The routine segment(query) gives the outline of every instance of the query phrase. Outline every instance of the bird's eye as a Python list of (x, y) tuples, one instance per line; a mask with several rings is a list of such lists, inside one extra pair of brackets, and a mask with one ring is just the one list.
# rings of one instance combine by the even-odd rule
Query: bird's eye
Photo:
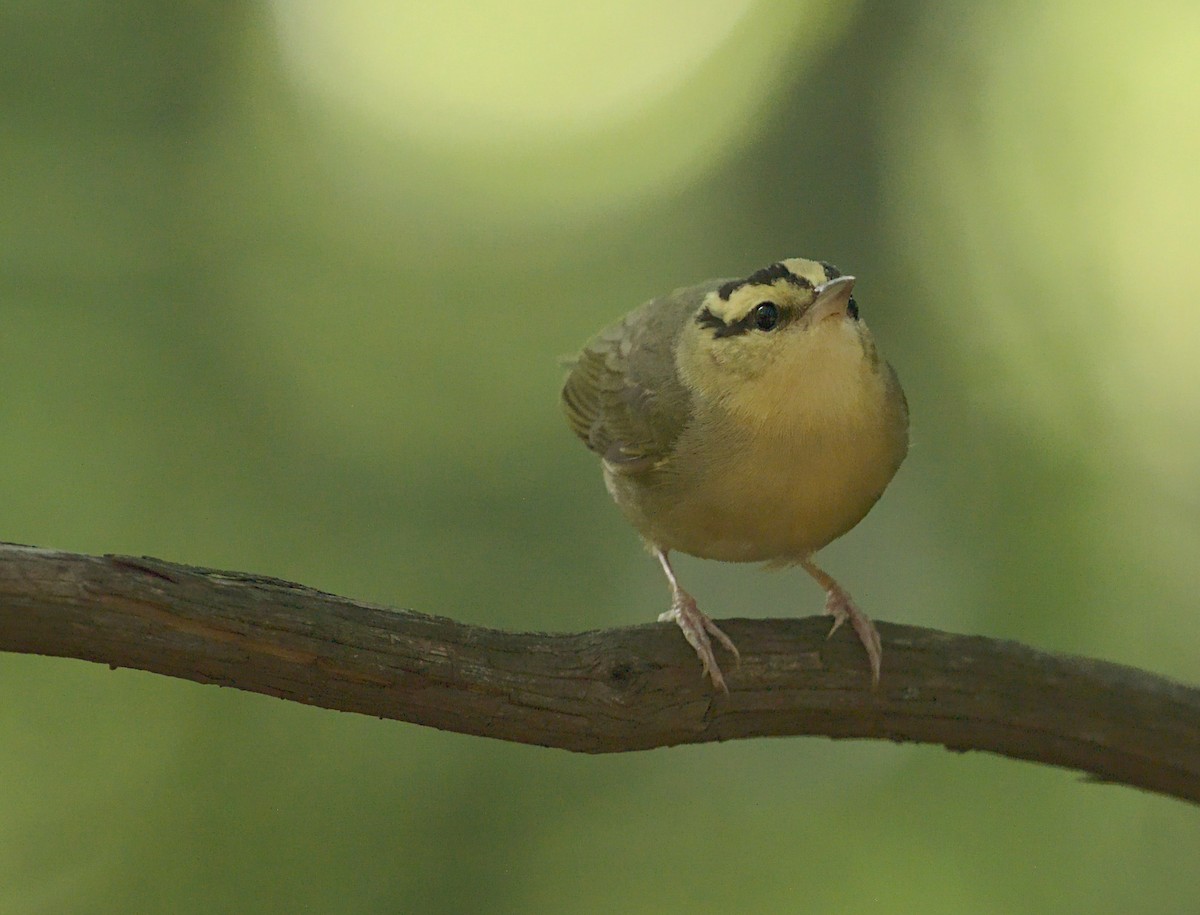
[(858, 320), (859, 316), (859, 311), (857, 303), (852, 296), (849, 299), (847, 307), (847, 315), (853, 320)]
[(778, 324), (779, 316), (778, 306), (771, 302), (762, 302), (755, 307), (753, 315), (754, 319), (754, 324), (759, 330), (768, 331), (774, 328)]

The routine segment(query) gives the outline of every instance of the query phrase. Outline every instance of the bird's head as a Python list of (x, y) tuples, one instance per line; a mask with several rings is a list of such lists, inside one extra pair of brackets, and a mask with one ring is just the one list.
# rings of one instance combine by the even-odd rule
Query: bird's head
[(844, 276), (830, 264), (795, 258), (772, 264), (743, 279), (726, 281), (707, 294), (683, 330), (675, 357), (680, 377), (696, 396), (720, 404), (750, 419), (760, 419), (803, 400), (833, 397), (827, 404), (835, 410), (848, 392), (836, 392), (837, 385), (854, 384), (864, 369), (873, 370), (878, 360), (869, 331), (859, 317), (858, 307), (852, 295), (855, 277)]

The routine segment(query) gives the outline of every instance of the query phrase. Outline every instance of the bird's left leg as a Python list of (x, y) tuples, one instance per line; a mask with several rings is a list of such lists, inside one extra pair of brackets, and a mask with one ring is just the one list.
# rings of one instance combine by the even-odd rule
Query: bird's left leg
[(672, 591), (672, 607), (658, 617), (661, 622), (673, 621), (680, 627), (686, 639), (695, 651), (702, 665), (703, 673), (709, 676), (715, 686), (728, 694), (729, 690), (715, 657), (712, 645), (713, 638), (731, 653), (740, 663), (740, 655), (735, 645), (715, 623), (699, 609), (693, 597), (680, 586), (667, 555), (668, 551), (657, 546), (652, 546), (652, 551), (662, 567)]
[(817, 581), (827, 594), (825, 613), (834, 617), (834, 623), (829, 633), (830, 637), (842, 624), (848, 620), (857, 634), (867, 653), (872, 673), (873, 686), (877, 686), (880, 680), (882, 649), (879, 633), (870, 618), (857, 607), (848, 593), (827, 573), (814, 564), (809, 556), (799, 562), (805, 570)]

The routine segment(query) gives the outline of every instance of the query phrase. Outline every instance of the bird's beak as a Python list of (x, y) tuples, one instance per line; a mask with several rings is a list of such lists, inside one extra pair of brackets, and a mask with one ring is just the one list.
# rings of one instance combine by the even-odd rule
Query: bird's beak
[(855, 280), (854, 276), (841, 276), (830, 280), (815, 288), (815, 298), (807, 313), (810, 324), (814, 325), (829, 317), (845, 317), (848, 313), (848, 309)]

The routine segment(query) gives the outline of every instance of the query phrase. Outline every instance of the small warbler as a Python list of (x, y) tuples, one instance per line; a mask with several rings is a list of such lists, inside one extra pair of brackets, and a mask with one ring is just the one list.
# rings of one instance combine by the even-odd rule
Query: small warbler
[(825, 612), (835, 618), (831, 633), (848, 619), (867, 651), (874, 684), (879, 680), (882, 650), (877, 628), (836, 581), (812, 562), (812, 554), (854, 527), (874, 505), (904, 459), (908, 445), (908, 408), (895, 372), (879, 354), (852, 294), (855, 280), (825, 263), (796, 258), (774, 263), (741, 279), (719, 279), (678, 290), (643, 304), (593, 338), (574, 359), (560, 398), (570, 429), (600, 456), (607, 490), (661, 564), (672, 590), (672, 607), (659, 618), (677, 622), (715, 687), (729, 691), (711, 644), (714, 639), (736, 657), (737, 649), (680, 585), (668, 558), (673, 550), (708, 559), (801, 566), (826, 590)]

